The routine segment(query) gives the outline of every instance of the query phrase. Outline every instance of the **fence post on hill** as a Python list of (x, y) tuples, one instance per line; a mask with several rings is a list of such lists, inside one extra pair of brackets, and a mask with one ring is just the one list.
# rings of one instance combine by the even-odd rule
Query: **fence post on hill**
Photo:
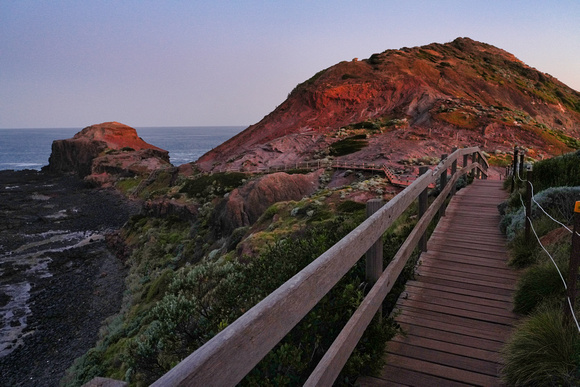
[(517, 171), (516, 171), (518, 159), (518, 150), (517, 146), (514, 146), (513, 161), (512, 167), (512, 171), (511, 178), (512, 176), (510, 192), (513, 192), (515, 188), (515, 182), (516, 176)]
[[(366, 280), (371, 286), (377, 282), (383, 271), (383, 246), (382, 235), (369, 249), (365, 254), (366, 260)], [(379, 210), (383, 205), (383, 201), (380, 199), (372, 199), (366, 202), (366, 216), (369, 217)], [(380, 308), (378, 309), (377, 314), (380, 320), (382, 319), (382, 312)]]
[(572, 310), (570, 310), (570, 305), (574, 306), (576, 298), (578, 277), (580, 261), (580, 201), (576, 201), (574, 211), (574, 222), (572, 240), (572, 244), (569, 265), (569, 272), (567, 284), (567, 294), (570, 304), (565, 303), (564, 308), (565, 317), (567, 322), (572, 322)]
[[(373, 284), (376, 282), (382, 273), (383, 269), (383, 247), (382, 238), (379, 238), (369, 249), (366, 253), (366, 277), (367, 281)], [(382, 199), (372, 199), (366, 202), (366, 214), (367, 218), (374, 214), (376, 212), (382, 207), (383, 203)]]
[[(420, 220), (427, 210), (428, 206), (428, 189), (427, 187), (418, 195), (418, 220)], [(422, 253), (427, 251), (427, 232), (424, 232), (419, 241), (419, 247)], [(419, 167), (419, 176), (424, 174), (430, 169), (426, 166), (421, 166), (423, 167)]]
[(525, 221), (525, 239), (527, 243), (531, 242), (531, 222), (532, 216), (531, 212), (532, 192), (532, 175), (533, 175), (532, 171), (528, 171), (527, 176), (526, 188), (525, 209), (526, 218)]
[(525, 158), (525, 153), (522, 149), (522, 153), (520, 155), (519, 172), (519, 177), (523, 179), (524, 166)]
[[(440, 192), (442, 192), (447, 184), (447, 169), (444, 169), (440, 177)], [(444, 202), (440, 207), (439, 212), (439, 216), (441, 217), (445, 216), (445, 212), (446, 206)], [(446, 159), (448, 155), (446, 154), (442, 154), (441, 157), (441, 161), (445, 160)]]
[[(451, 169), (451, 174), (450, 176), (452, 179), (457, 172), (457, 159), (455, 159), (452, 164)], [(455, 185), (451, 188), (450, 195), (451, 198), (455, 195), (456, 191), (456, 184), (453, 184)], [(453, 153), (459, 149), (457, 147), (453, 147), (455, 148), (452, 148), (452, 153)]]

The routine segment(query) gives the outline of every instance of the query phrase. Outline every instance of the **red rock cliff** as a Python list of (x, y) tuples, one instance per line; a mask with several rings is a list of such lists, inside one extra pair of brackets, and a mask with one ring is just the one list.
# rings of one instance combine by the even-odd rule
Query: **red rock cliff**
[(135, 129), (126, 125), (116, 122), (108, 122), (84, 128), (71, 139), (59, 140), (54, 141), (52, 145), (52, 151), (47, 169), (54, 172), (74, 173), (82, 177), (86, 177), (90, 175), (117, 174), (127, 174), (131, 175), (149, 172), (165, 165), (170, 165), (168, 152), (146, 142), (139, 137)]

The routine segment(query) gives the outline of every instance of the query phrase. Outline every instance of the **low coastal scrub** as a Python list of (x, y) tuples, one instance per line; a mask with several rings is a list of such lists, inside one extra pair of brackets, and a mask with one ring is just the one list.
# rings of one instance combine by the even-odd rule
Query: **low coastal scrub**
[[(542, 248), (532, 232), (532, 241), (526, 241), (523, 233), (525, 212), (521, 205), (519, 188), (501, 209), (505, 212), (500, 226), (510, 240), (511, 254), (510, 265), (525, 269), (517, 284), (514, 300), (514, 311), (527, 316), (516, 328), (503, 350), (505, 364), (501, 374), (506, 385), (520, 386), (535, 385), (573, 386), (580, 385), (580, 334), (572, 321), (564, 321), (565, 289), (559, 272), (567, 279), (571, 234), (547, 216), (533, 203), (532, 212), (533, 226), (544, 247)], [(580, 187), (571, 185), (578, 185), (575, 169), (579, 158), (577, 153), (535, 163), (534, 169), (534, 185), (536, 189), (535, 200), (555, 219), (568, 225), (572, 222), (574, 204), (580, 197)], [(577, 301), (574, 309), (578, 311), (580, 305)]]
[[(135, 386), (148, 385), (169, 370), (333, 245), (365, 219), (365, 205), (342, 197), (342, 193), (353, 193), (349, 186), (334, 190), (322, 188), (313, 195), (298, 201), (278, 202), (269, 207), (253, 225), (236, 229), (231, 236), (223, 236), (223, 240), (214, 240), (211, 233), (213, 214), (225, 191), (244, 183), (249, 177), (243, 174), (216, 174), (183, 182), (182, 194), (198, 204), (198, 212), (194, 219), (184, 220), (175, 215), (161, 218), (149, 215), (136, 215), (123, 227), (122, 236), (129, 248), (127, 286), (122, 312), (103, 326), (98, 344), (74, 363), (63, 381), (63, 385), (79, 386), (97, 376), (104, 376), (126, 381)], [(296, 385), (304, 382), (370, 289), (364, 274), (364, 260), (360, 260), (313, 309), (242, 381), (242, 385)], [(382, 368), (385, 343), (398, 331), (398, 326), (389, 318), (372, 321), (336, 382), (340, 385), (352, 385), (358, 376), (376, 374)], [(411, 206), (384, 235), (384, 267), (389, 262), (416, 222), (416, 206)], [(417, 253), (406, 267), (383, 305), (383, 316), (389, 315), (407, 279), (413, 276)], [(255, 254), (246, 255), (245, 250)]]
[(192, 198), (198, 197), (206, 197), (215, 193), (220, 194), (226, 193), (243, 184), (247, 177), (244, 173), (234, 172), (226, 172), (224, 173), (217, 173), (206, 175), (202, 175), (196, 178), (187, 180), (179, 191), (185, 194)]
[(534, 164), (534, 184), (537, 192), (545, 189), (551, 187), (567, 186), (574, 187), (580, 186), (580, 151), (568, 154), (539, 162)]
[(353, 153), (357, 152), (367, 146), (366, 135), (362, 134), (345, 138), (334, 143), (330, 147), (330, 156), (342, 156)]

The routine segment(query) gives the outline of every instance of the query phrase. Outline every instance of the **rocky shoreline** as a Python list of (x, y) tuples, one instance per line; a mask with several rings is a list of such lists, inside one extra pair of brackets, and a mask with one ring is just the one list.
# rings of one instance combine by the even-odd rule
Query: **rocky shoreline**
[(126, 271), (122, 262), (108, 249), (105, 236), (121, 227), (131, 215), (139, 211), (139, 205), (128, 201), (116, 191), (88, 188), (83, 181), (75, 177), (34, 171), (0, 171), (0, 313), (2, 317), (0, 341), (0, 386), (56, 386), (75, 359), (83, 354), (95, 344), (102, 321), (119, 311), (123, 294)]

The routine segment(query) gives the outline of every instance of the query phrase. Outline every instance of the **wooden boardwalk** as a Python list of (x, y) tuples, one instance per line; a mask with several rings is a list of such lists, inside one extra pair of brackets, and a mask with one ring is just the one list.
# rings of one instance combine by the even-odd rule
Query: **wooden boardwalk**
[(472, 185), (458, 192), (451, 202), (428, 243), (428, 251), (422, 254), (415, 279), (407, 283), (406, 289), (398, 301), (396, 321), (400, 324), (406, 334), (394, 338), (387, 346), (386, 365), (378, 378), (365, 377), (358, 380), (360, 386), (500, 386), (499, 372), (501, 360), (499, 352), (516, 320), (516, 316), (512, 311), (512, 295), (518, 274), (506, 266), (507, 256), (504, 238), (498, 228), (500, 218), (496, 206), (508, 196), (501, 188), (503, 182), (495, 180), (476, 180)]

